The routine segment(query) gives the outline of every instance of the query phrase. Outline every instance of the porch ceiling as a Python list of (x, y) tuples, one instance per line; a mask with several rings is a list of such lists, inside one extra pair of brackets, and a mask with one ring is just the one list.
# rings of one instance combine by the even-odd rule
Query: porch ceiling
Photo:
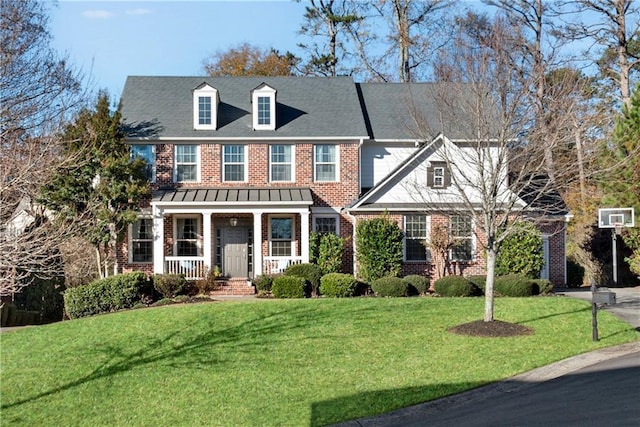
[(284, 204), (309, 205), (313, 204), (313, 200), (310, 188), (237, 188), (227, 189), (205, 188), (189, 188), (187, 189), (174, 189), (154, 191), (153, 196), (152, 203), (156, 204), (158, 203), (162, 204), (173, 203), (179, 204), (190, 203), (202, 203), (218, 205), (263, 204)]

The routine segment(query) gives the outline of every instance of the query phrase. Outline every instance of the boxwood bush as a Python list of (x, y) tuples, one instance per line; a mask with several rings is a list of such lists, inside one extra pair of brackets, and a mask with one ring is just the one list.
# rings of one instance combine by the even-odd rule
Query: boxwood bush
[(483, 295), (486, 287), (486, 275), (472, 275), (470, 276), (466, 276), (466, 278), (480, 290)]
[(320, 293), (328, 297), (351, 297), (355, 295), (358, 283), (356, 279), (351, 274), (335, 273), (329, 273), (321, 277)]
[(407, 275), (402, 279), (408, 286), (409, 294), (419, 295), (421, 294), (425, 294), (429, 291), (430, 283), (429, 277), (418, 275)]
[(322, 276), (321, 270), (317, 265), (309, 263), (305, 263), (301, 264), (293, 264), (286, 268), (284, 272), (284, 276), (294, 276), (303, 277), (308, 283), (314, 295), (317, 295), (320, 284), (320, 280)]
[(494, 286), (495, 292), (501, 296), (510, 297), (526, 297), (538, 294), (539, 292), (538, 285), (531, 279), (523, 275), (518, 275), (514, 274), (512, 275), (508, 275), (496, 277)]
[(401, 278), (389, 276), (390, 277), (383, 277), (376, 280), (371, 283), (371, 287), (376, 296), (385, 297), (406, 297), (408, 294), (408, 284), (401, 279)]
[(287, 275), (278, 277), (273, 280), (271, 291), (275, 298), (303, 298), (307, 295), (308, 283), (304, 277), (296, 276), (285, 276)]
[(533, 283), (537, 285), (538, 287), (538, 293), (542, 295), (552, 294), (554, 290), (554, 286), (549, 280), (545, 279), (533, 279)]
[(480, 295), (480, 289), (463, 276), (451, 275), (450, 276), (446, 276), (439, 279), (434, 283), (435, 292), (444, 297), (466, 297)]
[(160, 294), (165, 298), (172, 298), (179, 294), (185, 286), (186, 282), (184, 276), (176, 274), (157, 274), (153, 276), (153, 285), (156, 291)]
[(64, 293), (64, 299), (65, 311), (71, 319), (83, 317), (132, 307), (141, 301), (142, 295), (149, 295), (152, 291), (152, 286), (150, 281), (143, 272), (132, 272), (97, 280), (87, 285), (68, 289)]
[(280, 276), (278, 275), (261, 275), (256, 277), (252, 280), (252, 284), (253, 284), (258, 292), (271, 292), (272, 285), (275, 278)]

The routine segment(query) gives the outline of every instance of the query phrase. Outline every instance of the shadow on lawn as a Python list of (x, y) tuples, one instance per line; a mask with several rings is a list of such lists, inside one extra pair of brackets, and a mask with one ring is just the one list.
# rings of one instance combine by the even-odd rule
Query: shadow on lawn
[[(129, 371), (140, 366), (156, 363), (164, 363), (169, 366), (182, 367), (210, 367), (214, 364), (226, 363), (224, 359), (216, 358), (216, 346), (235, 347), (238, 352), (246, 352), (251, 348), (289, 339), (287, 333), (299, 329), (307, 329), (320, 320), (323, 313), (308, 307), (288, 307), (279, 311), (269, 311), (236, 325), (221, 329), (215, 323), (215, 319), (198, 319), (198, 324), (166, 332), (162, 338), (144, 341), (140, 349), (131, 351), (127, 349), (105, 343), (93, 349), (87, 349), (87, 354), (101, 353), (107, 355), (107, 360), (87, 375), (29, 397), (23, 398), (0, 406), (3, 410), (18, 406), (69, 390), (86, 383)], [(351, 310), (343, 314), (353, 319), (361, 310)], [(305, 338), (316, 338), (307, 334)], [(194, 334), (194, 330), (203, 332)]]

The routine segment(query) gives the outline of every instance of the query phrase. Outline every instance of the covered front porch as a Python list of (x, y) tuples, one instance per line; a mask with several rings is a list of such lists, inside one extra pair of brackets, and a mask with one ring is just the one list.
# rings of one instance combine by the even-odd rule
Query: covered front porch
[(309, 262), (309, 226), (310, 206), (313, 202), (310, 190), (305, 188), (285, 188), (281, 189), (180, 189), (159, 191), (155, 193), (151, 204), (153, 221), (153, 267), (154, 273), (171, 273), (182, 274), (189, 280), (199, 280), (215, 269), (224, 277), (250, 279), (258, 275), (282, 272), (291, 264)]

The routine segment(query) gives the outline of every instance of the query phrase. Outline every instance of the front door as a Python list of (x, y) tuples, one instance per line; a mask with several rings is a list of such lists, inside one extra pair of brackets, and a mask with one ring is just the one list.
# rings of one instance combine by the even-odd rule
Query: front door
[(549, 280), (549, 237), (547, 236), (543, 236), (543, 241), (542, 239), (543, 244), (542, 249), (544, 260), (544, 265), (540, 273), (540, 278), (543, 279)]
[(247, 257), (248, 241), (248, 229), (245, 227), (227, 227), (223, 229), (223, 274), (228, 277), (248, 277), (248, 261)]

